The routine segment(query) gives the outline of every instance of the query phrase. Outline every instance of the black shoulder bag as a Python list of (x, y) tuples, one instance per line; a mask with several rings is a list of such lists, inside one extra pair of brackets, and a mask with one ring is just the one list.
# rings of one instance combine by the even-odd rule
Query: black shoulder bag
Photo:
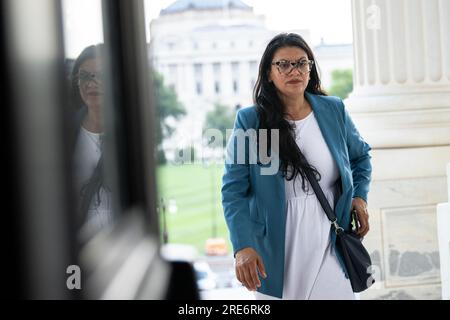
[[(371, 286), (376, 281), (372, 278), (371, 267), (371, 259), (369, 254), (363, 245), (360, 237), (352, 228), (350, 231), (346, 231), (338, 225), (336, 216), (324, 194), (313, 172), (308, 168), (306, 168), (305, 173), (320, 203), (332, 225), (337, 236), (336, 241), (336, 247), (340, 252), (343, 258), (351, 284), (353, 292), (362, 292)], [(352, 213), (356, 228), (358, 224), (356, 212), (352, 212)]]

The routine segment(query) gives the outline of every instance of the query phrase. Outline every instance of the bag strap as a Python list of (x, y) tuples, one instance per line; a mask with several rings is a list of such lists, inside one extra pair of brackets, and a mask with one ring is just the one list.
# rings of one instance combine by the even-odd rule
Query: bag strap
[(321, 205), (326, 215), (333, 225), (336, 233), (344, 231), (344, 229), (338, 225), (337, 220), (337, 218), (334, 212), (324, 194), (314, 174), (310, 168), (306, 168), (304, 171), (306, 176), (308, 179)]

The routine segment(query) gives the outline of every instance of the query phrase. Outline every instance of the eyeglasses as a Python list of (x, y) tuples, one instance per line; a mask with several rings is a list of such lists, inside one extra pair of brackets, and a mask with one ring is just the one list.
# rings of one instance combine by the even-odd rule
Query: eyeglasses
[(290, 74), (296, 67), (300, 72), (302, 74), (306, 74), (310, 72), (313, 64), (314, 64), (314, 60), (300, 60), (296, 61), (282, 60), (278, 60), (280, 61), (273, 62), (272, 65), (276, 65), (278, 70), (281, 74), (286, 75)]
[(80, 70), (78, 75), (79, 83), (80, 84), (86, 84), (90, 81), (94, 81), (98, 84), (102, 82), (103, 80), (103, 73), (99, 71), (97, 72), (89, 72), (84, 70)]

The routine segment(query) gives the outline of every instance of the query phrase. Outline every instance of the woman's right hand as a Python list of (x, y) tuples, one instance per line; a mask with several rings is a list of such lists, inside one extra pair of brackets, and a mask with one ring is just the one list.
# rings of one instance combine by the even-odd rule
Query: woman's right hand
[(267, 277), (262, 259), (254, 249), (250, 247), (248, 247), (238, 251), (235, 256), (236, 260), (235, 269), (237, 278), (248, 290), (252, 291), (256, 291), (256, 287), (260, 287), (261, 285), (258, 273), (259, 272), (263, 278)]

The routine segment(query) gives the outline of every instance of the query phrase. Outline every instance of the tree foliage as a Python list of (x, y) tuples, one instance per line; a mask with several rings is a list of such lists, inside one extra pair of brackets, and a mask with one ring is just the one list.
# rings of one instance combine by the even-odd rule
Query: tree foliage
[(174, 133), (175, 129), (170, 123), (169, 119), (179, 120), (183, 116), (186, 114), (185, 108), (178, 100), (177, 95), (174, 89), (165, 85), (162, 76), (156, 72), (153, 72), (153, 85), (156, 102), (156, 118), (159, 119), (155, 122), (156, 128), (157, 157), (158, 163), (166, 163), (164, 152), (162, 149), (162, 144), (163, 140), (169, 138)]
[(337, 69), (332, 72), (332, 81), (330, 89), (328, 90), (330, 95), (337, 96), (343, 99), (347, 98), (349, 94), (353, 89), (353, 77), (351, 69)]
[[(221, 104), (217, 102), (214, 106), (213, 110), (209, 111), (206, 115), (205, 124), (205, 129), (216, 129), (221, 132), (223, 137), (222, 146), (226, 144), (226, 129), (232, 129), (233, 127), (236, 113), (235, 109), (229, 107)], [(212, 146), (217, 146), (217, 144), (212, 144)]]

